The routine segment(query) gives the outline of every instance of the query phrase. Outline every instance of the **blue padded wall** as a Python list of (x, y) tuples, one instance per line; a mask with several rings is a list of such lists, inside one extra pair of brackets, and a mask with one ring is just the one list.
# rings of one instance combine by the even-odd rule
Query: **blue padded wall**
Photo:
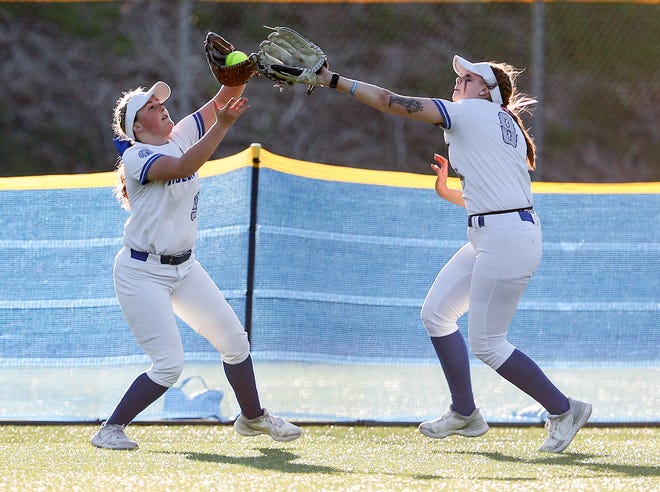
[[(277, 359), (416, 361), (436, 358), (419, 317), (420, 305), (438, 270), (466, 240), (466, 210), (438, 199), (433, 190), (389, 187), (309, 179), (262, 168), (260, 179), (253, 348)], [(510, 339), (534, 357), (546, 363), (569, 365), (578, 363), (619, 364), (654, 363), (660, 354), (658, 283), (660, 276), (658, 215), (660, 200), (657, 195), (536, 194), (536, 206), (544, 228), (544, 256), (541, 267), (529, 287), (511, 327)]]
[[(127, 328), (115, 297), (112, 275), (114, 257), (122, 243), (122, 230), (127, 214), (117, 203), (110, 188), (0, 191), (0, 243), (6, 259), (0, 262), (0, 275), (4, 280), (0, 285), (0, 360), (6, 364), (27, 362), (31, 364), (96, 363), (111, 358), (141, 356), (142, 352)], [(246, 252), (248, 247), (250, 170), (244, 168), (204, 180), (197, 256), (215, 279), (240, 317), (244, 317), (247, 274)], [(193, 358), (218, 357), (212, 346), (190, 330), (182, 330), (184, 346)]]
[[(419, 315), (422, 300), (440, 268), (466, 240), (466, 210), (440, 200), (431, 189), (363, 184), (302, 177), (262, 166), (259, 177), (251, 341), (254, 360), (278, 363), (283, 371), (298, 371), (296, 362), (321, 367), (320, 363), (355, 364), (357, 372), (367, 364), (438, 365)], [(112, 281), (113, 259), (122, 242), (122, 227), (127, 215), (117, 204), (110, 188), (0, 190), (0, 243), (3, 257), (0, 266), (0, 384), (13, 389), (0, 406), (0, 419), (24, 416), (34, 398), (42, 398), (40, 407), (25, 418), (46, 420), (103, 417), (121, 394), (98, 389), (95, 378), (109, 367), (118, 378), (120, 365), (136, 364), (140, 367), (120, 374), (129, 380), (149, 363), (128, 330), (115, 297)], [(660, 227), (660, 194), (576, 194), (536, 193), (536, 206), (544, 229), (543, 260), (526, 293), (510, 329), (510, 340), (545, 367), (614, 368), (625, 366), (657, 370), (660, 357)], [(241, 320), (246, 320), (252, 167), (247, 166), (203, 178), (197, 256), (224, 293)], [(22, 394), (24, 383), (34, 367), (48, 368), (88, 368), (85, 385), (73, 375), (67, 388), (70, 405), (85, 406), (83, 411), (62, 409), (52, 381), (33, 382), (31, 393)], [(219, 355), (208, 342), (181, 324), (187, 360), (205, 362), (220, 374)], [(657, 419), (657, 405), (649, 403), (640, 419)], [(333, 411), (320, 401), (321, 409), (305, 410), (305, 415), (324, 415)], [(385, 419), (416, 419), (418, 414), (383, 415)], [(265, 386), (279, 387), (279, 371), (270, 382), (266, 374)], [(610, 419), (636, 420), (634, 414), (615, 414)], [(291, 395), (282, 395), (283, 402), (299, 399), (293, 387)], [(40, 392), (52, 389), (53, 401)], [(465, 336), (466, 319), (458, 321)], [(293, 408), (288, 417), (304, 415)], [(510, 422), (508, 413), (494, 416)], [(600, 373), (591, 377), (596, 388)], [(606, 377), (616, 381), (616, 370)], [(355, 388), (361, 384), (356, 373)]]

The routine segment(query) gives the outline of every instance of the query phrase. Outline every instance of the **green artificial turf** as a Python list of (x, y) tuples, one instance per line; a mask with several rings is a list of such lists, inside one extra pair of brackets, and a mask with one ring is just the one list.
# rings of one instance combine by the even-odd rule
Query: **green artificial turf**
[(136, 451), (113, 451), (94, 448), (88, 442), (97, 427), (88, 425), (0, 425), (0, 491), (44, 490), (89, 491), (139, 490), (144, 491), (201, 491), (212, 490), (235, 491), (386, 491), (441, 490), (464, 491), (584, 491), (659, 491), (660, 428), (617, 428), (593, 427), (582, 429), (568, 449), (557, 456), (536, 451), (547, 435), (542, 427), (495, 427), (479, 438), (450, 437), (442, 440), (425, 438), (412, 426), (304, 426), (302, 438), (288, 443), (278, 443), (265, 436), (246, 438), (238, 435), (227, 425), (163, 425), (132, 425), (127, 430), (128, 435), (140, 443)]

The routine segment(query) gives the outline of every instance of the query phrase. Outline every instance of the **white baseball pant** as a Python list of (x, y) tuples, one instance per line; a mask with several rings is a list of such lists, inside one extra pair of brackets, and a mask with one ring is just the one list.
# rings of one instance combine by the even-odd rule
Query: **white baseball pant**
[(184, 351), (175, 315), (179, 317), (192, 328), (206, 339), (221, 353), (223, 361), (229, 364), (238, 364), (249, 357), (249, 344), (246, 333), (240, 321), (220, 290), (204, 269), (194, 257), (179, 265), (163, 265), (150, 257), (145, 261), (133, 259), (128, 248), (122, 248), (115, 258), (114, 275), (115, 290), (124, 316), (136, 340), (153, 362), (147, 374), (155, 383), (168, 387), (172, 386), (180, 376), (184, 363)]
[(458, 330), (457, 320), (468, 311), (468, 338), (471, 351), (481, 360), (494, 369), (498, 369), (511, 355), (515, 348), (506, 338), (509, 327), (525, 289), (540, 263), (542, 251), (542, 233), (539, 219), (534, 212), (528, 212), (534, 221), (523, 220), (518, 212), (483, 216), (483, 225), (473, 219), (474, 226), (468, 228), (468, 238), (470, 242), (463, 246), (447, 263), (438, 274), (424, 301), (421, 312), (423, 323), (430, 337), (446, 336)]

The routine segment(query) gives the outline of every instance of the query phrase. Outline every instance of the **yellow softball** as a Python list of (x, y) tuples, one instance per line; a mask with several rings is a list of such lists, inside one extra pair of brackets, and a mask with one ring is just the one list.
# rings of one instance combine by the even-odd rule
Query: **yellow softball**
[(244, 52), (236, 50), (228, 54), (225, 61), (225, 66), (231, 66), (242, 62), (248, 59), (248, 56)]

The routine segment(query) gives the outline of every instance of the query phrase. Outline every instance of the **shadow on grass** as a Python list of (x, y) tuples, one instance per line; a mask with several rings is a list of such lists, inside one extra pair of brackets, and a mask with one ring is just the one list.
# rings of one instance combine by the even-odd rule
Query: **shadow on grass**
[(458, 454), (474, 456), (482, 456), (496, 461), (532, 464), (572, 466), (581, 466), (597, 472), (613, 472), (631, 477), (658, 476), (658, 468), (653, 466), (635, 465), (627, 465), (611, 463), (606, 463), (584, 462), (590, 460), (607, 458), (607, 455), (595, 454), (565, 453), (545, 456), (540, 458), (528, 459), (522, 459), (518, 456), (507, 455), (499, 452), (488, 452), (478, 451), (472, 452), (466, 451), (454, 452), (454, 454)]
[(308, 473), (331, 474), (342, 474), (351, 472), (332, 467), (312, 465), (303, 463), (295, 463), (294, 460), (298, 459), (299, 455), (285, 450), (274, 448), (257, 448), (262, 453), (261, 456), (230, 456), (214, 453), (185, 452), (187, 451), (177, 452), (163, 451), (162, 454), (169, 454), (182, 455), (191, 460), (203, 462), (218, 463), (233, 465), (239, 465), (254, 468), (260, 470), (270, 470), (288, 473)]

